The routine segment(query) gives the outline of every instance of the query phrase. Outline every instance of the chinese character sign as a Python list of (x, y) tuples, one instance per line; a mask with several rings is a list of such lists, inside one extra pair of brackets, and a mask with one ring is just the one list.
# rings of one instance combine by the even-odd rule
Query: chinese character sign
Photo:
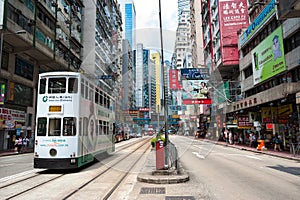
[(233, 65), (239, 63), (238, 46), (238, 36), (237, 32), (243, 28), (247, 28), (249, 24), (248, 19), (248, 11), (247, 0), (219, 0), (219, 8), (220, 30), (221, 39), (222, 57), (222, 62), (226, 65)]

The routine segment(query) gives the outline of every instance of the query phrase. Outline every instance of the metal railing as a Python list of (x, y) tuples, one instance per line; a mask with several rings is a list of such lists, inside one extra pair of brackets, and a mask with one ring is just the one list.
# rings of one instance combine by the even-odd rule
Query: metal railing
[(167, 159), (166, 160), (167, 163), (165, 163), (168, 167), (168, 169), (173, 169), (177, 170), (178, 168), (178, 153), (177, 149), (175, 145), (169, 141), (167, 145), (165, 147), (165, 155)]
[(292, 154), (294, 157), (300, 153), (300, 143), (291, 143), (291, 149), (290, 150)]

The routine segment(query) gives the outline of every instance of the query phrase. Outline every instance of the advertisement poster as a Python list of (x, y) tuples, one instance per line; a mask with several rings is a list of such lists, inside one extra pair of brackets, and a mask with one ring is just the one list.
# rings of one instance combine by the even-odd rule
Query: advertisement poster
[(183, 100), (188, 99), (205, 99), (209, 98), (209, 90), (207, 84), (208, 80), (184, 80), (182, 81), (183, 87), (182, 98)]
[(286, 67), (284, 54), (284, 50), (282, 34), (282, 28), (281, 26), (278, 28), (258, 45), (253, 49), (251, 53), (252, 57), (253, 74), (254, 80), (254, 85), (262, 82), (286, 70)]

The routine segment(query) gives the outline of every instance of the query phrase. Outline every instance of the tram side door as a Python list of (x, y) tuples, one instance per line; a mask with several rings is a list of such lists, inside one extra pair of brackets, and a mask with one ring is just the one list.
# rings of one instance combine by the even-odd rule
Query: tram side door
[(80, 126), (79, 131), (80, 140), (81, 142), (79, 143), (80, 147), (80, 154), (82, 157), (82, 161), (83, 163), (87, 162), (88, 159), (87, 158), (88, 151), (87, 146), (87, 119), (85, 116), (82, 121), (82, 118), (80, 118), (80, 123), (79, 121)]

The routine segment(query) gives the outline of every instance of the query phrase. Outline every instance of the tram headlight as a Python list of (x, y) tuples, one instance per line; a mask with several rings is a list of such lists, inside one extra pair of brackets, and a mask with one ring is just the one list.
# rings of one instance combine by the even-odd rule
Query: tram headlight
[(56, 156), (57, 154), (57, 150), (55, 149), (50, 149), (50, 151), (49, 152), (52, 157)]

